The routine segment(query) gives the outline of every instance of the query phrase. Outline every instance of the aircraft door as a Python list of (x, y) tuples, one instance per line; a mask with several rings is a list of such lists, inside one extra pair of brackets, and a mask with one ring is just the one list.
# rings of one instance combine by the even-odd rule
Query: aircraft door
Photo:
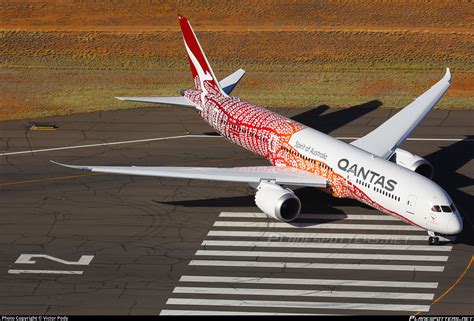
[(409, 213), (413, 214), (415, 213), (415, 209), (417, 198), (417, 196), (413, 195), (409, 195), (408, 198), (406, 211)]

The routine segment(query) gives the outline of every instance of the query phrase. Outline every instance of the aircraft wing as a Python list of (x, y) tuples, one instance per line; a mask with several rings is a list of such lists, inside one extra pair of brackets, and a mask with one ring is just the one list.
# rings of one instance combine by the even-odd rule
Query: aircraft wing
[(179, 96), (175, 97), (114, 97), (120, 100), (138, 102), (154, 103), (161, 104), (174, 105), (178, 106), (196, 108), (196, 104), (195, 104), (183, 96)]
[(424, 118), (427, 114), (443, 96), (450, 86), (451, 78), (451, 74), (448, 67), (443, 78), (411, 103), (370, 133), (352, 142), (351, 144), (372, 154), (388, 160), (397, 148), (403, 143), (410, 134)]
[[(120, 100), (127, 101), (140, 102), (162, 104), (180, 106), (185, 107), (198, 108), (198, 106), (183, 96), (177, 96), (175, 97), (114, 97)], [(230, 94), (245, 74), (245, 72), (243, 69), (239, 69), (233, 73), (220, 81), (219, 82), (220, 86), (226, 94)]]
[(165, 177), (222, 181), (249, 183), (253, 183), (257, 184), (263, 181), (272, 181), (277, 184), (284, 185), (308, 186), (324, 188), (328, 185), (327, 180), (315, 174), (298, 169), (289, 167), (264, 166), (250, 167), (218, 168), (208, 167), (155, 167), (149, 166), (145, 167), (141, 166), (80, 166), (63, 164), (52, 161), (51, 162), (55, 164), (71, 168), (96, 172), (157, 177)]

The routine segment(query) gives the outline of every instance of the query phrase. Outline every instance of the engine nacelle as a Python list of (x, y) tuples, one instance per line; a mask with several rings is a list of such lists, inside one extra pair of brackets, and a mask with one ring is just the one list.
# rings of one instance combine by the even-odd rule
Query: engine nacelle
[(301, 210), (301, 203), (292, 190), (283, 188), (279, 185), (267, 182), (262, 182), (258, 185), (255, 197), (255, 202), (259, 209), (269, 216), (280, 221), (288, 222), (297, 218)]
[(403, 167), (420, 174), (430, 179), (433, 177), (434, 170), (432, 164), (425, 159), (417, 155), (415, 155), (405, 150), (397, 148), (394, 154), (389, 160)]

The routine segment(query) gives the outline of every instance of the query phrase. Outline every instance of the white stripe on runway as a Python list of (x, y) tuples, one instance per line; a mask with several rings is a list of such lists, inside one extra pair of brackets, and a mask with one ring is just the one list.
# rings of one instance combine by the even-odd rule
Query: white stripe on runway
[[(372, 215), (334, 214), (300, 214), (297, 218), (320, 220), (359, 220), (394, 221), (402, 221), (392, 216), (383, 214), (377, 215)], [(227, 218), (269, 218), (266, 214), (262, 213), (244, 212), (222, 212), (218, 217)]]
[(329, 263), (319, 263), (297, 262), (276, 262), (254, 261), (247, 261), (197, 260), (192, 260), (189, 265), (198, 266), (210, 266), (233, 267), (250, 267), (273, 268), (277, 268), (284, 269), (288, 268), (305, 269), (329, 269), (333, 270), (337, 269), (358, 270), (375, 270), (398, 271), (404, 271), (417, 272), (421, 271), (432, 272), (444, 272), (444, 266), (406, 265), (361, 264)]
[(222, 311), (216, 310), (212, 311), (206, 310), (162, 310), (159, 315), (212, 315), (269, 315), (314, 315), (318, 316), (329, 315), (327, 314), (317, 314), (295, 313), (286, 313), (264, 312), (238, 311)]
[(77, 275), (82, 275), (84, 271), (78, 271), (58, 270), (31, 270), (15, 269), (12, 269), (8, 270), (9, 275), (10, 274), (58, 274)]
[[(474, 141), (474, 139), (464, 138), (408, 138), (405, 140), (412, 141), (441, 141), (439, 142), (446, 141), (452, 142), (465, 141)], [(362, 137), (336, 137), (336, 139), (343, 140), (355, 140), (360, 138)]]
[(367, 254), (339, 253), (325, 253), (303, 252), (286, 252), (264, 251), (224, 251), (202, 250), (198, 250), (195, 255), (200, 256), (219, 256), (242, 257), (271, 257), (286, 258), (331, 259), (365, 260), (390, 260), (413, 261), (423, 261), (446, 262), (449, 256), (437, 256), (415, 255)]
[(312, 248), (335, 249), (351, 249), (374, 250), (392, 250), (415, 251), (451, 251), (452, 246), (441, 246), (419, 245), (382, 244), (358, 244), (336, 243), (308, 242), (282, 242), (260, 241), (234, 241), (212, 240), (205, 240), (200, 244), (203, 246), (216, 246), (239, 247), (247, 247), (292, 248)]
[[(45, 152), (62, 150), (84, 148), (98, 147), (103, 146), (114, 145), (127, 144), (149, 142), (155, 141), (175, 139), (186, 138), (222, 138), (222, 136), (200, 135), (181, 135), (179, 136), (161, 137), (135, 140), (121, 141), (83, 145), (69, 146), (51, 148), (43, 149), (22, 151), (12, 152), (6, 152), (0, 153), (0, 156), (4, 156), (25, 154)], [(419, 141), (474, 141), (474, 139), (458, 138), (409, 138), (406, 140)], [(346, 140), (352, 140), (359, 139), (356, 137), (336, 137), (337, 139)]]
[(436, 265), (405, 265), (383, 264), (365, 264), (343, 263), (319, 263), (297, 262), (278, 262), (244, 261), (231, 261), (209, 260), (192, 260), (188, 265), (209, 266), (225, 266), (254, 267), (276, 268), (283, 269), (319, 269), (342, 270), (371, 270), (394, 271), (405, 271), (416, 272), (420, 271), (431, 272), (444, 272), (444, 266)]
[(282, 285), (280, 284), (295, 285), (318, 285), (339, 286), (362, 287), (381, 287), (410, 288), (425, 288), (436, 289), (438, 286), (438, 282), (434, 282), (388, 281), (382, 280), (378, 281), (372, 280), (350, 280), (328, 279), (313, 279), (291, 278), (272, 278), (250, 277), (235, 277), (213, 276), (185, 276), (180, 277), (180, 282), (192, 282), (215, 283), (227, 283), (250, 284), (275, 284)]
[(279, 296), (317, 297), (346, 298), (359, 298), (382, 299), (405, 300), (432, 300), (435, 294), (425, 293), (412, 293), (390, 292), (372, 292), (350, 291), (315, 290), (274, 289), (242, 288), (222, 288), (200, 287), (175, 287), (172, 293), (199, 294), (237, 295)]
[(322, 223), (318, 224), (310, 223), (295, 223), (273, 222), (256, 222), (234, 221), (216, 221), (213, 226), (220, 227), (234, 227), (257, 228), (293, 228), (316, 229), (339, 229), (372, 230), (382, 230), (405, 231), (425, 231), (419, 227), (408, 225), (389, 225), (367, 224), (342, 224)]
[(294, 232), (262, 232), (256, 231), (252, 232), (244, 231), (222, 231), (210, 230), (208, 236), (242, 237), (273, 238), (271, 239), (286, 238), (297, 238), (302, 239), (306, 238), (321, 239), (338, 239), (352, 241), (359, 243), (363, 243), (363, 241), (374, 240), (387, 240), (400, 242), (401, 241), (424, 241), (428, 240), (428, 235), (403, 235), (371, 234), (361, 234), (339, 233), (316, 233)]
[(166, 304), (173, 305), (191, 305), (198, 306), (202, 305), (215, 306), (227, 306), (250, 307), (271, 307), (276, 308), (295, 309), (338, 309), (361, 310), (388, 311), (420, 311), (424, 312), (429, 311), (430, 305), (415, 305), (393, 304), (356, 303), (328, 302), (308, 302), (286, 301), (275, 301), (253, 300), (227, 300), (205, 299), (188, 299), (172, 298), (168, 300)]
[(140, 143), (156, 141), (168, 140), (186, 138), (215, 138), (221, 136), (199, 135), (180, 135), (178, 136), (174, 136), (153, 138), (136, 140), (121, 141), (105, 143), (100, 143), (84, 145), (80, 145), (59, 147), (43, 149), (32, 150), (12, 152), (6, 152), (0, 153), (0, 156), (6, 156), (15, 155), (36, 153), (56, 151), (63, 150), (75, 149), (96, 147), (125, 144)]

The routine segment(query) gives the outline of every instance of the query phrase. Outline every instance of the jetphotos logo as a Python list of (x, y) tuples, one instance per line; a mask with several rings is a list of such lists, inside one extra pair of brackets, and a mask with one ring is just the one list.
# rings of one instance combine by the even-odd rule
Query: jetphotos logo
[(386, 190), (390, 192), (395, 190), (396, 181), (392, 179), (388, 179), (384, 176), (372, 170), (364, 168), (363, 166), (356, 164), (351, 164), (348, 159), (342, 158), (344, 159), (339, 160), (338, 164), (338, 168), (348, 173), (353, 173), (357, 177), (372, 184), (377, 185)]

